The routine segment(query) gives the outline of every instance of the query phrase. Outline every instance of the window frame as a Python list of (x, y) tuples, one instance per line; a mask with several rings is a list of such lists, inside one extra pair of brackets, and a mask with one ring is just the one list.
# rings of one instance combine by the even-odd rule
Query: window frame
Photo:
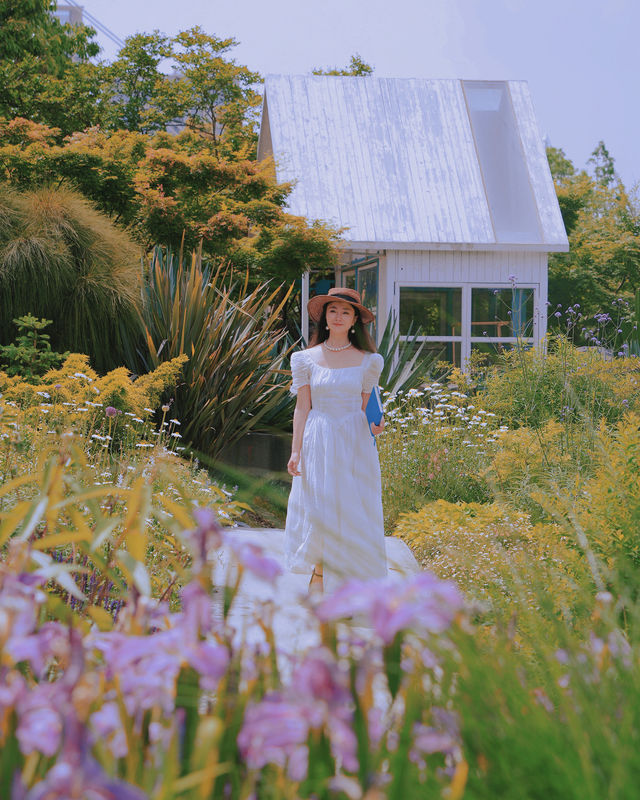
[[(508, 281), (475, 281), (471, 282), (415, 281), (402, 280), (395, 283), (394, 300), (394, 313), (399, 325), (401, 288), (462, 289), (461, 306), (461, 334), (457, 336), (416, 336), (416, 341), (449, 343), (450, 342), (460, 342), (461, 362), (464, 371), (470, 359), (472, 344), (480, 343), (513, 344), (522, 343), (535, 346), (539, 343), (539, 330), (540, 318), (539, 305), (541, 294), (541, 284), (530, 282), (518, 282), (516, 289), (533, 289), (533, 315), (532, 336), (522, 337), (472, 336), (472, 289), (513, 289), (513, 284)], [(400, 335), (400, 341), (407, 341), (409, 337)], [(466, 336), (465, 331), (469, 332)]]

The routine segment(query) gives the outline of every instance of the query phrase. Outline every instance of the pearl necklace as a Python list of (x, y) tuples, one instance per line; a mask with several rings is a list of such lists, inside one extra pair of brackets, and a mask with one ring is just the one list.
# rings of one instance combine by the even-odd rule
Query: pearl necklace
[(323, 341), (323, 346), (327, 349), (334, 352), (342, 351), (347, 349), (352, 346), (351, 342), (343, 346), (335, 347), (331, 346), (325, 341), (324, 343)]

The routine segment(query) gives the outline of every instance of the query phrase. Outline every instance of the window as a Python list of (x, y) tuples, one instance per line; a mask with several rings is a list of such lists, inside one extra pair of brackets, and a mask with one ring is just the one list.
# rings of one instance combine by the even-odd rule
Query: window
[(534, 289), (508, 289), (472, 288), (471, 317), (471, 337), (485, 336), (500, 338), (519, 338), (532, 336), (534, 301)]
[(367, 308), (372, 311), (375, 317), (375, 321), (371, 323), (370, 332), (375, 342), (376, 338), (377, 304), (378, 302), (378, 269), (376, 265), (359, 268), (357, 271), (357, 278), (358, 290), (361, 296), (362, 304)]
[(459, 286), (400, 286), (398, 290), (399, 333), (402, 341), (415, 340), (416, 344), (425, 343), (423, 354), (432, 353), (436, 360), (447, 361), (455, 366), (465, 366), (473, 350), (484, 353), (493, 359), (505, 350), (521, 344), (525, 347), (532, 346), (537, 336), (535, 325), (536, 290), (532, 287), (472, 286), (467, 284)]
[(457, 288), (402, 287), (400, 291), (400, 335), (406, 335), (410, 332), (415, 333), (419, 327), (422, 336), (461, 336), (461, 302), (462, 290)]
[(347, 288), (356, 289), (356, 270), (354, 269), (342, 272), (342, 285)]
[(361, 296), (362, 304), (373, 312), (375, 319), (369, 326), (369, 332), (375, 342), (377, 334), (376, 330), (378, 306), (378, 278), (379, 260), (375, 259), (352, 265), (341, 270), (341, 286), (357, 290)]

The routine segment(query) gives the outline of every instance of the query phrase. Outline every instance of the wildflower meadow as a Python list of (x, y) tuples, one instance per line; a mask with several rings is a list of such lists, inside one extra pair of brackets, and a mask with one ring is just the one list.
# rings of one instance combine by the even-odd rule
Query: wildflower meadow
[[(67, 355), (58, 366), (28, 380), (1, 373), (0, 606), (0, 790), (8, 798), (90, 797), (123, 798), (362, 798), (629, 797), (640, 767), (634, 740), (640, 703), (638, 615), (638, 361), (625, 355), (614, 362), (595, 362), (592, 352), (553, 350), (545, 361), (530, 351), (487, 374), (456, 375), (385, 397), (387, 428), (378, 443), (384, 479), (385, 525), (410, 545), (423, 570), (411, 577), (347, 583), (334, 594), (305, 600), (312, 643), (297, 652), (276, 636), (268, 604), (253, 608), (258, 638), (242, 635), (233, 612), (243, 574), (265, 583), (279, 580), (281, 564), (259, 545), (238, 545), (232, 533), (249, 511), (229, 487), (216, 483), (186, 449), (167, 396), (179, 380), (185, 359), (176, 358), (134, 382), (123, 369), (98, 376), (83, 355)], [(556, 414), (531, 406), (536, 427), (519, 424), (504, 402), (517, 403), (521, 369), (540, 370), (540, 382), (558, 373), (557, 358), (567, 366), (567, 380), (614, 382), (603, 403), (588, 406), (568, 387), (576, 413)], [(220, 585), (213, 582), (218, 554), (226, 548), (236, 565)]]
[[(203, 2), (190, 29), (130, 34), (109, 62), (96, 39), (109, 30), (76, 1), (20, 0), (0, 10), (0, 800), (637, 800), (640, 778), (640, 197), (624, 185), (602, 140), (582, 170), (561, 149), (538, 142), (525, 82), (376, 78), (357, 53), (344, 68), (306, 63), (307, 76), (263, 78), (238, 59), (308, 18), (267, 8), (270, 28), (238, 2), (227, 9), (262, 26), (240, 51), (231, 31), (205, 32)], [(256, 433), (288, 444), (293, 416), (290, 357), (309, 337), (303, 314), (308, 295), (325, 294), (332, 285), (354, 288), (374, 314), (386, 428), (375, 440), (381, 467), (385, 533), (406, 553), (406, 571), (390, 558), (385, 579), (344, 582), (333, 593), (280, 591), (292, 580), (274, 543), (282, 530), (290, 481), (284, 463), (262, 470), (222, 462)], [(407, 40), (406, 15), (387, 3), (381, 54), (394, 58), (389, 42)], [(328, 25), (315, 25), (313, 47), (336, 27), (323, 5)], [(188, 25), (188, 2), (166, 18)], [(584, 34), (577, 11), (561, 22)], [(120, 33), (137, 23), (130, 3)], [(289, 47), (303, 62), (319, 50)]]

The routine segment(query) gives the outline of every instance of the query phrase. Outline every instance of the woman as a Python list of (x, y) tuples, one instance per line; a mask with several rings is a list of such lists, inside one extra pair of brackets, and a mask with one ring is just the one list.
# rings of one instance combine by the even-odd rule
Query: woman
[(308, 304), (309, 316), (318, 326), (309, 349), (292, 354), (292, 393), (297, 395), (293, 426), (292, 452), (287, 468), (293, 479), (288, 505), (285, 535), (286, 564), (290, 571), (310, 574), (310, 589), (331, 590), (347, 578), (355, 577), (363, 579), (386, 576), (386, 566), (379, 459), (371, 433), (378, 435), (384, 428), (384, 420), (370, 428), (364, 411), (372, 389), (378, 382), (384, 364), (364, 326), (373, 320), (373, 314), (362, 305), (358, 291), (346, 288), (334, 288), (326, 295), (313, 297)]

